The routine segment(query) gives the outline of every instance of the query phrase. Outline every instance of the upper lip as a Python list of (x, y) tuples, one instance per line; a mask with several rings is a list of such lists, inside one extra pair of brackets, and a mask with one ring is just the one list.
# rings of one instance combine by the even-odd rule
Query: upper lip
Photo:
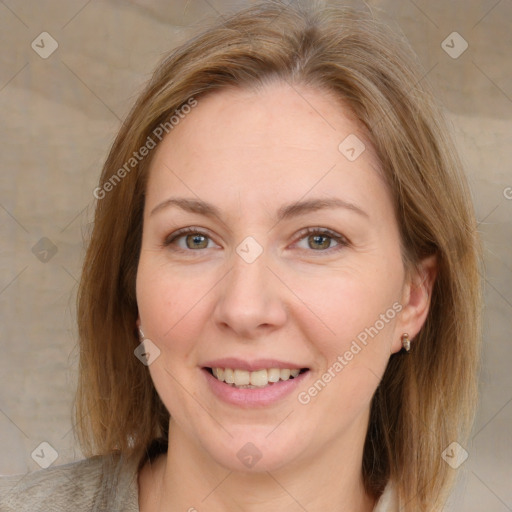
[(309, 368), (305, 365), (301, 365), (291, 362), (283, 361), (272, 359), (264, 359), (244, 360), (237, 358), (229, 357), (205, 362), (202, 366), (208, 368), (222, 368), (239, 369), (249, 371), (255, 371), (263, 369), (277, 368), (282, 369), (296, 369)]

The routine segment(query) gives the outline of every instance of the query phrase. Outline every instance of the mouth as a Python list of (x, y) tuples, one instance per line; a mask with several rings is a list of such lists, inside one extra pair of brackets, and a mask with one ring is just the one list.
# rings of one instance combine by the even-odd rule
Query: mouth
[(272, 407), (291, 397), (300, 386), (304, 386), (308, 379), (309, 375), (314, 373), (314, 368), (288, 360), (269, 358), (254, 359), (231, 357), (226, 357), (219, 359), (204, 361), (199, 367), (205, 379), (206, 389), (223, 402), (238, 408), (247, 409), (265, 407)]
[(204, 367), (202, 368), (217, 380), (233, 388), (240, 389), (259, 389), (271, 387), (281, 382), (292, 380), (309, 371), (309, 368), (266, 368), (250, 371), (244, 369), (215, 367)]

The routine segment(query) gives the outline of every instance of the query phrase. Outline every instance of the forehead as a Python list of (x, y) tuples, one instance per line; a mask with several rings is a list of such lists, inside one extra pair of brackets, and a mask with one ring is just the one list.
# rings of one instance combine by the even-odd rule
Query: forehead
[[(236, 195), (238, 202), (267, 201), (282, 196), (283, 201), (298, 200), (310, 190), (322, 194), (341, 189), (355, 198), (366, 195), (372, 190), (385, 196), (386, 192), (378, 170), (378, 163), (361, 127), (350, 111), (343, 107), (342, 102), (326, 91), (281, 83), (274, 83), (257, 90), (253, 89), (230, 88), (215, 92), (198, 99), (198, 103), (163, 140), (156, 150), (150, 169), (148, 188), (148, 200), (151, 204), (170, 192), (201, 196), (218, 196), (226, 201)], [(363, 149), (357, 159), (346, 158)]]
[[(275, 82), (256, 88), (229, 87), (203, 96), (198, 101), (198, 106), (189, 113), (172, 131), (166, 139), (169, 144), (186, 139), (193, 139), (197, 148), (209, 152), (218, 152), (226, 148), (231, 149), (234, 142), (243, 143), (246, 150), (262, 148), (279, 150), (289, 146), (297, 151), (327, 150), (333, 156), (340, 156), (338, 147), (341, 137), (357, 133), (361, 139), (366, 138), (362, 131), (361, 125), (346, 105), (332, 93), (324, 90), (298, 85), (291, 86), (282, 82)], [(162, 148), (167, 145), (164, 140)]]

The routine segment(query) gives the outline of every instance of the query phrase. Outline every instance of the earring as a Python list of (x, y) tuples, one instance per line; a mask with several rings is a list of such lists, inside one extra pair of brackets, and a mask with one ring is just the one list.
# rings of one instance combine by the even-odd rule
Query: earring
[(140, 327), (138, 328), (141, 341), (143, 341), (145, 338), (145, 336), (141, 328)]
[(406, 352), (409, 352), (410, 350), (410, 341), (408, 333), (404, 333), (401, 337), (402, 345)]

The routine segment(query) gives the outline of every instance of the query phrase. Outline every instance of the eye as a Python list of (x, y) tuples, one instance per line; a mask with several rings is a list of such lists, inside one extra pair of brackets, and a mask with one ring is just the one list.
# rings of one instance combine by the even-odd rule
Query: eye
[[(298, 248), (320, 252), (330, 252), (339, 250), (349, 245), (348, 240), (343, 236), (335, 232), (325, 228), (307, 228), (301, 232), (299, 240), (296, 244)], [(214, 244), (209, 235), (197, 228), (191, 227), (178, 230), (166, 238), (163, 244), (164, 247), (174, 246), (173, 249), (179, 251), (197, 251), (203, 249), (213, 248)]]
[(188, 228), (184, 228), (173, 233), (167, 237), (163, 244), (166, 247), (173, 245), (177, 246), (177, 249), (182, 251), (203, 249), (212, 248), (212, 246), (209, 246), (209, 242), (213, 243), (207, 234), (195, 228), (192, 227)]
[[(309, 249), (320, 252), (329, 252), (339, 250), (349, 245), (348, 241), (345, 237), (325, 228), (308, 228), (302, 232), (299, 242), (305, 242), (306, 247), (302, 246), (298, 242), (297, 246), (303, 249)], [(333, 246), (333, 241), (337, 244)]]

